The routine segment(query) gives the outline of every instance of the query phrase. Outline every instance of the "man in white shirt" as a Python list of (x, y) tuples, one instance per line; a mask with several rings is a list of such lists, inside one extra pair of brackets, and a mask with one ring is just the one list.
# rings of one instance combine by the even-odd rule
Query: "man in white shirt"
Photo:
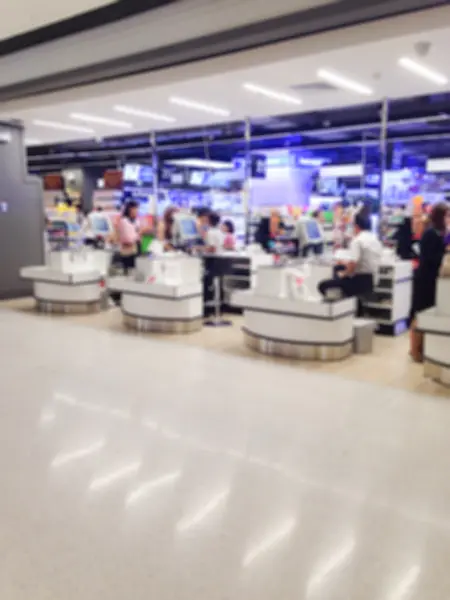
[(206, 251), (209, 253), (213, 253), (216, 254), (224, 251), (224, 245), (225, 235), (221, 230), (219, 225), (220, 223), (220, 218), (218, 214), (213, 212), (209, 216), (209, 228), (206, 233), (205, 240)]
[(381, 243), (375, 234), (370, 231), (370, 222), (365, 216), (357, 214), (354, 221), (355, 236), (351, 243), (349, 252), (350, 256), (346, 264), (335, 269), (335, 279), (325, 280), (319, 284), (319, 290), (325, 298), (330, 296), (329, 291), (340, 290), (344, 297), (362, 296), (371, 293), (377, 281), (380, 262), (382, 254), (382, 247)]

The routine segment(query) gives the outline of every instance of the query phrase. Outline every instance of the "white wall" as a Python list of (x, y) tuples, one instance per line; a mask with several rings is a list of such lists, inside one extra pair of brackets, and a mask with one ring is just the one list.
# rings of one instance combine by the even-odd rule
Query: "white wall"
[(252, 180), (251, 196), (251, 207), (257, 210), (258, 208), (280, 206), (287, 204), (298, 207), (302, 207), (307, 205), (310, 196), (312, 184), (312, 169), (306, 168), (284, 167), (272, 167), (268, 166), (266, 179), (256, 179)]
[(0, 21), (0, 40), (15, 36), (50, 24), (59, 21), (67, 19), (80, 14), (114, 2), (111, 0), (78, 0), (74, 1), (54, 0), (15, 0), (10, 3), (5, 1), (0, 3), (8, 4), (7, 9), (2, 11), (2, 17)]

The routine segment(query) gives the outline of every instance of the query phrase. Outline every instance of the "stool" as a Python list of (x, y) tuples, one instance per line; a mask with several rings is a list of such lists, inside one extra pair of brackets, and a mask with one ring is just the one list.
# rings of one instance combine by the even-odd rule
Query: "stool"
[(372, 352), (373, 348), (373, 343), (374, 331), (376, 327), (375, 321), (367, 319), (357, 318), (353, 320), (354, 344), (354, 354), (367, 354)]
[(230, 259), (212, 256), (210, 257), (205, 257), (205, 268), (207, 273), (206, 278), (207, 286), (211, 281), (213, 290), (213, 297), (212, 301), (207, 300), (204, 306), (211, 306), (214, 310), (214, 317), (204, 322), (204, 326), (217, 327), (232, 326), (232, 321), (222, 319), (222, 285), (223, 277), (229, 272), (231, 264)]

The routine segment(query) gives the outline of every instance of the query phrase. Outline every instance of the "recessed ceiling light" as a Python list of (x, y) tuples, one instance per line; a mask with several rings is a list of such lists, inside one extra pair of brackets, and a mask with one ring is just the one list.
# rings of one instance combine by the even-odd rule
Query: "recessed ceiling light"
[(219, 108), (187, 99), (179, 97), (171, 97), (169, 100), (172, 104), (205, 112), (218, 116), (222, 116), (226, 117), (231, 115), (230, 111), (225, 109)]
[(117, 105), (113, 107), (115, 111), (125, 114), (154, 120), (168, 123), (172, 123), (176, 121), (176, 119), (172, 117), (139, 109), (134, 108), (121, 105)]
[(271, 99), (281, 101), (289, 104), (300, 105), (303, 103), (300, 99), (285, 93), (279, 92), (266, 88), (262, 86), (251, 83), (246, 83), (242, 86), (248, 91), (265, 96)]
[(33, 121), (33, 124), (37, 126), (51, 128), (51, 129), (62, 130), (80, 133), (94, 134), (96, 130), (90, 128), (62, 123), (38, 119)]
[(79, 120), (84, 122), (116, 127), (130, 129), (134, 126), (128, 122), (122, 121), (90, 115), (81, 113), (72, 113), (70, 116), (72, 119)]
[(444, 75), (424, 65), (419, 63), (414, 60), (407, 57), (403, 57), (399, 59), (398, 64), (405, 69), (434, 83), (438, 85), (445, 85), (449, 82), (448, 78)]
[(357, 93), (363, 95), (369, 96), (373, 94), (373, 90), (366, 86), (334, 72), (332, 72), (326, 69), (319, 69), (317, 73), (318, 77), (337, 87)]

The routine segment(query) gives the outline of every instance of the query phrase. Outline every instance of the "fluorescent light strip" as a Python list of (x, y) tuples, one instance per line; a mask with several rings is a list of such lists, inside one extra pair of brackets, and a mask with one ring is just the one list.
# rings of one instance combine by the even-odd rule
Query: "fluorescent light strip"
[(243, 84), (244, 89), (248, 91), (253, 93), (262, 95), (274, 100), (277, 100), (285, 103), (297, 105), (301, 105), (303, 103), (300, 99), (290, 95), (272, 90), (269, 89), (262, 86), (250, 83)]
[(187, 99), (179, 97), (171, 97), (169, 100), (170, 103), (179, 106), (209, 113), (217, 116), (221, 116), (226, 117), (231, 115), (230, 111), (225, 109), (219, 108)]
[(117, 105), (113, 107), (115, 111), (124, 114), (144, 118), (164, 122), (169, 123), (173, 123), (177, 120), (173, 117), (151, 112), (122, 105)]
[(197, 525), (209, 515), (213, 512), (218, 509), (221, 504), (225, 501), (229, 494), (229, 489), (215, 496), (197, 511), (196, 513), (189, 517), (184, 518), (178, 523), (176, 528), (179, 533), (183, 533)]
[(337, 87), (350, 91), (363, 95), (369, 96), (373, 94), (373, 90), (367, 86), (366, 86), (334, 72), (332, 72), (327, 69), (319, 69), (317, 73), (318, 77)]
[(170, 165), (175, 165), (202, 169), (221, 170), (233, 170), (233, 163), (229, 162), (217, 161), (202, 159), (175, 159), (171, 160), (165, 161), (165, 164)]
[(130, 476), (134, 474), (139, 470), (141, 466), (141, 462), (135, 462), (123, 467), (118, 469), (108, 474), (95, 479), (91, 483), (89, 487), (90, 491), (97, 491), (109, 486), (117, 481), (121, 480)]
[(82, 113), (71, 113), (70, 118), (88, 123), (100, 124), (101, 125), (116, 127), (121, 128), (130, 129), (134, 126), (131, 123), (107, 118), (90, 115)]
[(152, 480), (139, 486), (133, 491), (129, 493), (127, 497), (125, 502), (127, 506), (133, 505), (137, 502), (145, 497), (155, 490), (171, 484), (180, 478), (182, 472), (178, 471), (160, 477)]
[(71, 462), (82, 459), (98, 452), (104, 448), (105, 444), (105, 440), (101, 440), (89, 446), (81, 448), (75, 451), (67, 453), (61, 453), (55, 457), (51, 464), (52, 467), (59, 467)]
[(414, 60), (407, 57), (403, 57), (399, 59), (398, 64), (403, 68), (414, 74), (424, 78), (438, 85), (446, 85), (450, 80), (444, 75), (424, 65), (419, 63)]
[(261, 555), (267, 552), (277, 545), (293, 531), (296, 525), (296, 520), (292, 518), (288, 520), (279, 527), (264, 538), (262, 542), (247, 553), (243, 560), (243, 566), (248, 567), (257, 558)]
[(33, 125), (40, 127), (44, 127), (52, 129), (59, 130), (74, 132), (79, 133), (95, 134), (95, 130), (91, 128), (73, 125), (62, 123), (38, 119), (33, 121)]

